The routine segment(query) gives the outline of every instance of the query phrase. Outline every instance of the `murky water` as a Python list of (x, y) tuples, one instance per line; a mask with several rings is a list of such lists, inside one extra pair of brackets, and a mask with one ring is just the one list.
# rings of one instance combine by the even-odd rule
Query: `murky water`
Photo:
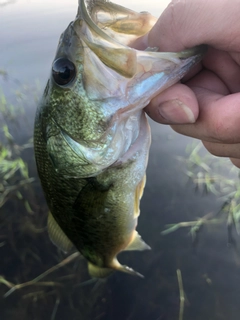
[[(193, 246), (187, 229), (182, 229), (166, 236), (160, 235), (165, 225), (182, 221), (190, 221), (219, 210), (223, 202), (215, 196), (202, 196), (194, 191), (193, 184), (187, 184), (187, 178), (183, 172), (186, 168), (184, 164), (177, 160), (177, 156), (185, 156), (185, 148), (192, 140), (173, 133), (170, 128), (151, 123), (153, 138), (147, 175), (147, 185), (141, 205), (141, 214), (138, 229), (143, 238), (152, 248), (152, 252), (126, 253), (121, 255), (120, 260), (145, 275), (145, 280), (137, 279), (124, 274), (116, 273), (104, 282), (81, 287), (77, 285), (88, 279), (85, 262), (81, 260), (68, 265), (44, 278), (45, 284), (27, 286), (3, 298), (8, 289), (14, 284), (31, 280), (66, 257), (57, 251), (49, 241), (45, 228), (47, 210), (38, 180), (29, 189), (21, 190), (23, 201), (17, 193), (0, 210), (0, 319), (44, 319), (48, 320), (75, 319), (91, 320), (95, 319), (118, 320), (179, 320), (179, 285), (176, 270), (181, 270), (185, 296), (184, 320), (203, 320), (239, 319), (240, 309), (239, 301), (240, 297), (239, 281), (240, 279), (239, 258), (227, 245), (227, 229), (225, 225), (205, 228), (200, 235), (197, 245)], [(77, 0), (48, 1), (44, 0), (21, 0), (9, 2), (0, 0), (0, 85), (7, 100), (15, 106), (21, 104), (26, 112), (18, 117), (18, 124), (11, 122), (11, 132), (19, 145), (25, 143), (31, 135), (36, 104), (35, 98), (39, 97), (48, 76), (60, 34), (74, 17), (77, 9)], [(149, 11), (158, 16), (169, 1), (146, 0), (119, 0), (118, 3), (138, 11)], [(31, 176), (37, 176), (31, 147), (23, 152), (23, 158), (28, 161)], [(31, 210), (28, 209), (24, 198), (28, 199)], [(15, 184), (22, 180), (18, 177), (13, 179)], [(11, 283), (1, 281), (1, 276)]]

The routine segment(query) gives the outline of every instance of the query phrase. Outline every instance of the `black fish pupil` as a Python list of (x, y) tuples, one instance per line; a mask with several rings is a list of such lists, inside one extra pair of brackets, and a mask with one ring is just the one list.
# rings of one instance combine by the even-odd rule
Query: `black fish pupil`
[(71, 71), (66, 65), (65, 70), (61, 70), (59, 73), (59, 76), (63, 79), (68, 79), (70, 76)]
[(69, 83), (74, 79), (76, 74), (76, 70), (74, 64), (69, 60), (65, 58), (60, 58), (54, 61), (52, 68), (52, 74), (55, 81), (58, 85), (65, 85)]

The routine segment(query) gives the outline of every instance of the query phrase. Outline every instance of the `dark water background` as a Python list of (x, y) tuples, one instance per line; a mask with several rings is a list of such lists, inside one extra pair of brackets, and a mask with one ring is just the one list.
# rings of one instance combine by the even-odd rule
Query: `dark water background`
[[(66, 284), (58, 290), (47, 287), (26, 287), (5, 298), (1, 297), (9, 289), (0, 282), (0, 319), (37, 319), (52, 320), (57, 319), (155, 320), (179, 320), (179, 289), (176, 269), (181, 270), (186, 299), (183, 320), (219, 320), (223, 319), (234, 320), (240, 319), (240, 279), (239, 258), (227, 244), (227, 231), (226, 224), (206, 228), (201, 232), (197, 246), (193, 246), (188, 229), (183, 229), (162, 237), (161, 232), (167, 224), (193, 220), (220, 209), (222, 202), (214, 195), (203, 196), (195, 191), (192, 183), (188, 184), (184, 173), (185, 165), (177, 160), (177, 156), (186, 156), (185, 149), (192, 140), (175, 134), (170, 128), (151, 123), (153, 140), (147, 173), (147, 184), (141, 204), (141, 212), (138, 229), (143, 238), (153, 249), (149, 252), (129, 252), (121, 255), (120, 260), (145, 275), (145, 279), (139, 279), (124, 274), (116, 273), (104, 282), (81, 287), (75, 285), (88, 279), (85, 262), (81, 260), (63, 268), (63, 270), (49, 276), (46, 281), (62, 281)], [(8, 102), (16, 105), (21, 103), (26, 112), (10, 125), (11, 131), (18, 144), (25, 143), (31, 136), (37, 100), (48, 76), (60, 34), (75, 16), (78, 0), (46, 1), (0, 1), (0, 87)], [(30, 280), (65, 258), (50, 242), (45, 229), (47, 208), (37, 179), (30, 191), (24, 191), (32, 207), (30, 218), (23, 212), (23, 207), (16, 205), (17, 201), (9, 201), (0, 209), (0, 275), (12, 283), (22, 283)], [(158, 15), (166, 3), (159, 4), (158, 1), (132, 1), (132, 8), (138, 11), (148, 10)], [(37, 176), (33, 156), (33, 150), (29, 149), (23, 155), (29, 166), (30, 176)], [(45, 230), (33, 236), (24, 222), (27, 218), (36, 228)], [(21, 99), (17, 99), (16, 92), (21, 93)], [(127, 1), (118, 1), (127, 7)]]

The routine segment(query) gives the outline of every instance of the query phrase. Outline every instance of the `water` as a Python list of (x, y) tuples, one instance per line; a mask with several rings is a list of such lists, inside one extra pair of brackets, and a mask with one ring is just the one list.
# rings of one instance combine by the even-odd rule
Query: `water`
[[(175, 134), (170, 128), (151, 123), (153, 138), (147, 175), (147, 185), (141, 205), (141, 214), (138, 229), (143, 238), (152, 248), (151, 252), (123, 253), (119, 259), (145, 275), (144, 280), (117, 273), (105, 281), (81, 287), (75, 285), (88, 279), (84, 260), (74, 262), (53, 273), (42, 280), (49, 283), (44, 286), (28, 286), (11, 294), (6, 298), (2, 298), (8, 289), (6, 285), (0, 282), (0, 319), (60, 319), (153, 320), (179, 320), (179, 288), (176, 270), (181, 270), (186, 299), (183, 320), (214, 320), (227, 319), (232, 320), (239, 319), (240, 308), (239, 271), (239, 257), (227, 245), (227, 229), (225, 225), (205, 228), (200, 235), (197, 245), (193, 246), (188, 231), (183, 229), (165, 236), (160, 234), (166, 224), (189, 221), (220, 209), (222, 202), (215, 196), (202, 196), (194, 191), (193, 184), (187, 184), (187, 179), (183, 172), (186, 166), (177, 160), (176, 156), (185, 156), (185, 148), (192, 140)], [(0, 1), (0, 70), (5, 70), (8, 74), (0, 77), (0, 84), (8, 101), (16, 105), (21, 103), (27, 112), (18, 118), (19, 124), (11, 124), (11, 132), (19, 145), (26, 142), (31, 136), (36, 105), (34, 97), (39, 97), (48, 76), (60, 34), (74, 17), (77, 9), (77, 0), (47, 1), (39, 0), (31, 1), (19, 0), (3, 6), (8, 1)], [(45, 228), (47, 210), (38, 180), (28, 190), (21, 189), (22, 197), (28, 199), (32, 210), (26, 211), (26, 202), (15, 197), (0, 209), (0, 274), (13, 283), (25, 282), (34, 278), (66, 257), (50, 244)], [(140, 11), (149, 11), (158, 16), (169, 1), (135, 1), (119, 0), (119, 4)], [(24, 151), (23, 156), (28, 162), (31, 176), (36, 176), (36, 172), (32, 149)], [(21, 99), (16, 97), (16, 89), (22, 93)], [(51, 280), (56, 285), (50, 286)], [(20, 180), (16, 177), (14, 183)]]

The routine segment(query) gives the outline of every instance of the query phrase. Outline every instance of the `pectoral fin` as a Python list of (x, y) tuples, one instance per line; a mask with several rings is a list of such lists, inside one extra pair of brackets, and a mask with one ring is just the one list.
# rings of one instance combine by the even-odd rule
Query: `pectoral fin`
[(49, 213), (48, 215), (48, 219), (47, 223), (49, 236), (52, 243), (62, 250), (62, 251), (66, 253), (70, 251), (73, 247), (73, 245), (72, 243), (62, 230), (52, 215), (50, 211)]

